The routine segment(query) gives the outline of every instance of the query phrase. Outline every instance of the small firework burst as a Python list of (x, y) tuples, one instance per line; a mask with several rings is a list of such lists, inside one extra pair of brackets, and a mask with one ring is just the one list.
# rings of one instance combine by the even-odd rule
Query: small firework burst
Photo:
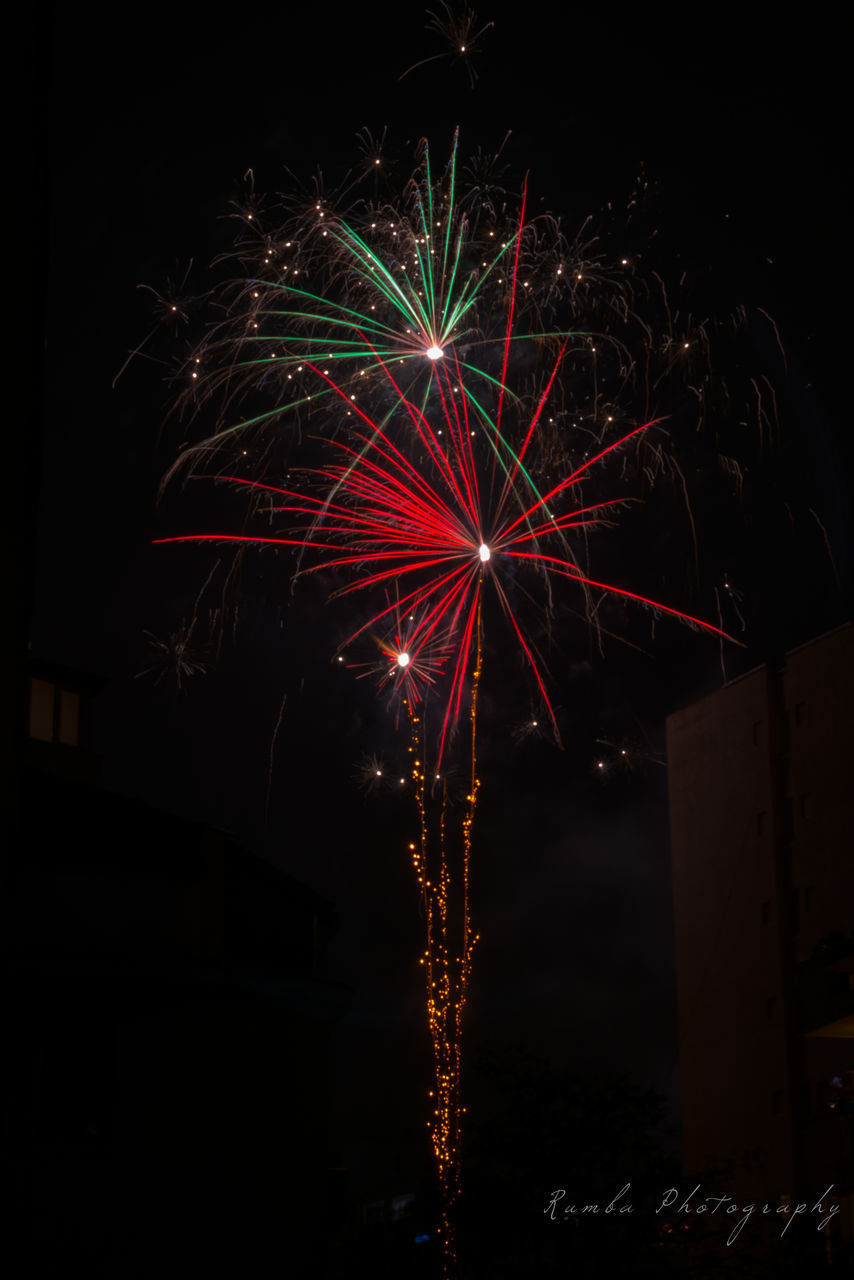
[(153, 662), (136, 675), (137, 680), (153, 674), (155, 686), (169, 675), (174, 679), (176, 691), (180, 693), (185, 692), (186, 682), (194, 676), (205, 674), (208, 669), (203, 650), (193, 648), (192, 643), (194, 623), (188, 624), (184, 621), (163, 640), (148, 631), (143, 632), (153, 652)]
[(448, 59), (454, 62), (462, 62), (466, 67), (471, 87), (475, 86), (477, 75), (472, 59), (479, 50), (478, 45), (484, 35), (496, 25), (491, 20), (480, 26), (475, 11), (466, 5), (453, 4), (440, 0), (443, 12), (439, 14), (426, 10), (430, 20), (424, 30), (435, 32), (441, 39), (444, 47), (441, 53), (419, 60), (402, 73), (400, 80), (418, 68), (432, 62)]

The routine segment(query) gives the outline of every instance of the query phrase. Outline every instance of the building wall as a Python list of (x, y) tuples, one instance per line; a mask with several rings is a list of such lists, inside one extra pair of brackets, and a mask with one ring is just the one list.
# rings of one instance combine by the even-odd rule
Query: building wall
[(769, 673), (764, 669), (751, 673), (668, 720), (668, 745), (680, 1052), (683, 1098), (685, 1165), (690, 1172), (737, 1174), (752, 1195), (773, 1196), (792, 1187), (793, 1167), (783, 990), (784, 974), (778, 924), (784, 896), (779, 858), (781, 815), (771, 744), (780, 736)]
[(851, 852), (854, 811), (854, 756), (851, 745), (854, 628), (848, 625), (790, 653), (782, 672), (763, 666), (669, 718), (667, 727), (685, 1173), (725, 1183), (728, 1193), (773, 1200), (800, 1192), (821, 1193), (832, 1182), (844, 1205), (851, 1195), (851, 1121), (832, 1107), (833, 1081), (854, 1068), (854, 862)]
[(851, 823), (854, 816), (854, 753), (852, 749), (854, 735), (852, 684), (854, 680), (854, 627), (839, 629), (814, 644), (804, 646), (788, 656), (783, 681), (785, 709), (789, 724), (788, 792), (792, 802), (792, 882), (797, 910), (797, 960), (806, 960), (823, 937), (854, 923), (854, 828)]

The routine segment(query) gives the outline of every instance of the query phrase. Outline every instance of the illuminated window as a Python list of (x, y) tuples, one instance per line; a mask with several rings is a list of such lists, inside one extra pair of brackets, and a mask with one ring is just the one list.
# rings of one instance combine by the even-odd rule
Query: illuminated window
[(32, 677), (30, 686), (29, 736), (42, 741), (54, 741), (54, 712), (55, 690), (51, 682)]
[(32, 676), (30, 684), (29, 737), (46, 742), (57, 742), (76, 747), (79, 743), (80, 695), (70, 690), (56, 688), (55, 683)]
[(80, 699), (77, 693), (66, 690), (61, 690), (60, 695), (58, 740), (65, 745), (78, 746), (79, 724), (79, 709)]

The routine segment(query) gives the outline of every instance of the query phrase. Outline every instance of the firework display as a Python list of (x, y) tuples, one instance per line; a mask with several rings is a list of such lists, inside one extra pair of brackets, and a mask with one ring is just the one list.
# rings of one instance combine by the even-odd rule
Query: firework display
[[(502, 386), (505, 337), (534, 347), (555, 334), (547, 332), (572, 279), (578, 289), (586, 265), (594, 281), (599, 276), (582, 240), (568, 244), (551, 218), (525, 222), (525, 199), (517, 209), (468, 183), (460, 189), (456, 138), (442, 176), (435, 179), (427, 143), (422, 144), (416, 169), (398, 202), (356, 200), (341, 213), (347, 194), (288, 200), (268, 214), (254, 197), (235, 213), (241, 227), (234, 256), (243, 274), (225, 284), (216, 300), (222, 316), (190, 356), (182, 374), (192, 401), (213, 404), (221, 428), (192, 446), (187, 456), (194, 466), (281, 422), (291, 425), (301, 416), (333, 433), (345, 418), (333, 389), (318, 382), (315, 365), (357, 405), (386, 427), (402, 395), (423, 408), (437, 396), (439, 367), (448, 355), (466, 378), (468, 398), (477, 412), (483, 396)], [(244, 412), (258, 398), (256, 412)], [(394, 382), (385, 372), (394, 366)]]
[[(638, 313), (628, 260), (607, 261), (591, 238), (566, 242), (554, 219), (526, 220), (527, 193), (500, 202), (475, 184), (460, 186), (457, 139), (438, 179), (423, 143), (416, 170), (398, 203), (358, 201), (345, 213), (318, 200), (275, 221), (256, 204), (242, 212), (238, 255), (244, 274), (217, 295), (224, 313), (183, 369), (186, 402), (215, 416), (214, 428), (183, 452), (175, 469), (208, 476), (246, 496), (249, 506), (240, 532), (221, 527), (158, 540), (165, 543), (211, 541), (290, 549), (299, 558), (295, 577), (323, 573), (335, 579), (332, 597), (352, 621), (331, 659), (353, 669), (354, 679), (372, 675), (410, 728), (408, 777), (416, 803), (421, 832), (408, 848), (424, 909), (426, 937), (422, 958), (433, 1059), (431, 1135), (441, 1191), (443, 1275), (455, 1273), (454, 1206), (460, 1194), (463, 1023), (475, 943), (470, 901), (473, 826), (480, 783), (477, 764), (478, 694), (484, 675), (484, 632), (518, 651), (533, 697), (560, 742), (549, 668), (550, 625), (558, 598), (599, 627), (605, 599), (670, 617), (721, 639), (724, 629), (595, 572), (595, 531), (616, 525), (628, 498), (624, 480), (676, 470), (663, 423), (650, 408), (659, 382), (706, 342), (702, 326), (677, 340), (673, 321), (655, 346)], [(467, 781), (461, 806), (449, 802), (445, 768), (452, 757)], [(630, 346), (640, 333), (645, 361), (634, 360)]]

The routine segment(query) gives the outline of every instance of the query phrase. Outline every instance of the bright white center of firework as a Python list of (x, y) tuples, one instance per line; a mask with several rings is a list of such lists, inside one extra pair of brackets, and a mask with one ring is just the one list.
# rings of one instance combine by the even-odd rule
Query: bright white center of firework
[(397, 660), (398, 665), (402, 668), (404, 668), (410, 663), (410, 656), (407, 652), (403, 652), (398, 655)]
[(437, 345), (433, 344), (427, 351), (426, 354), (431, 360), (435, 361), (443, 357), (444, 353), (443, 349)]
[(481, 544), (479, 551), (480, 560), (485, 563), (490, 559), (491, 555), (489, 547), (485, 544)]

